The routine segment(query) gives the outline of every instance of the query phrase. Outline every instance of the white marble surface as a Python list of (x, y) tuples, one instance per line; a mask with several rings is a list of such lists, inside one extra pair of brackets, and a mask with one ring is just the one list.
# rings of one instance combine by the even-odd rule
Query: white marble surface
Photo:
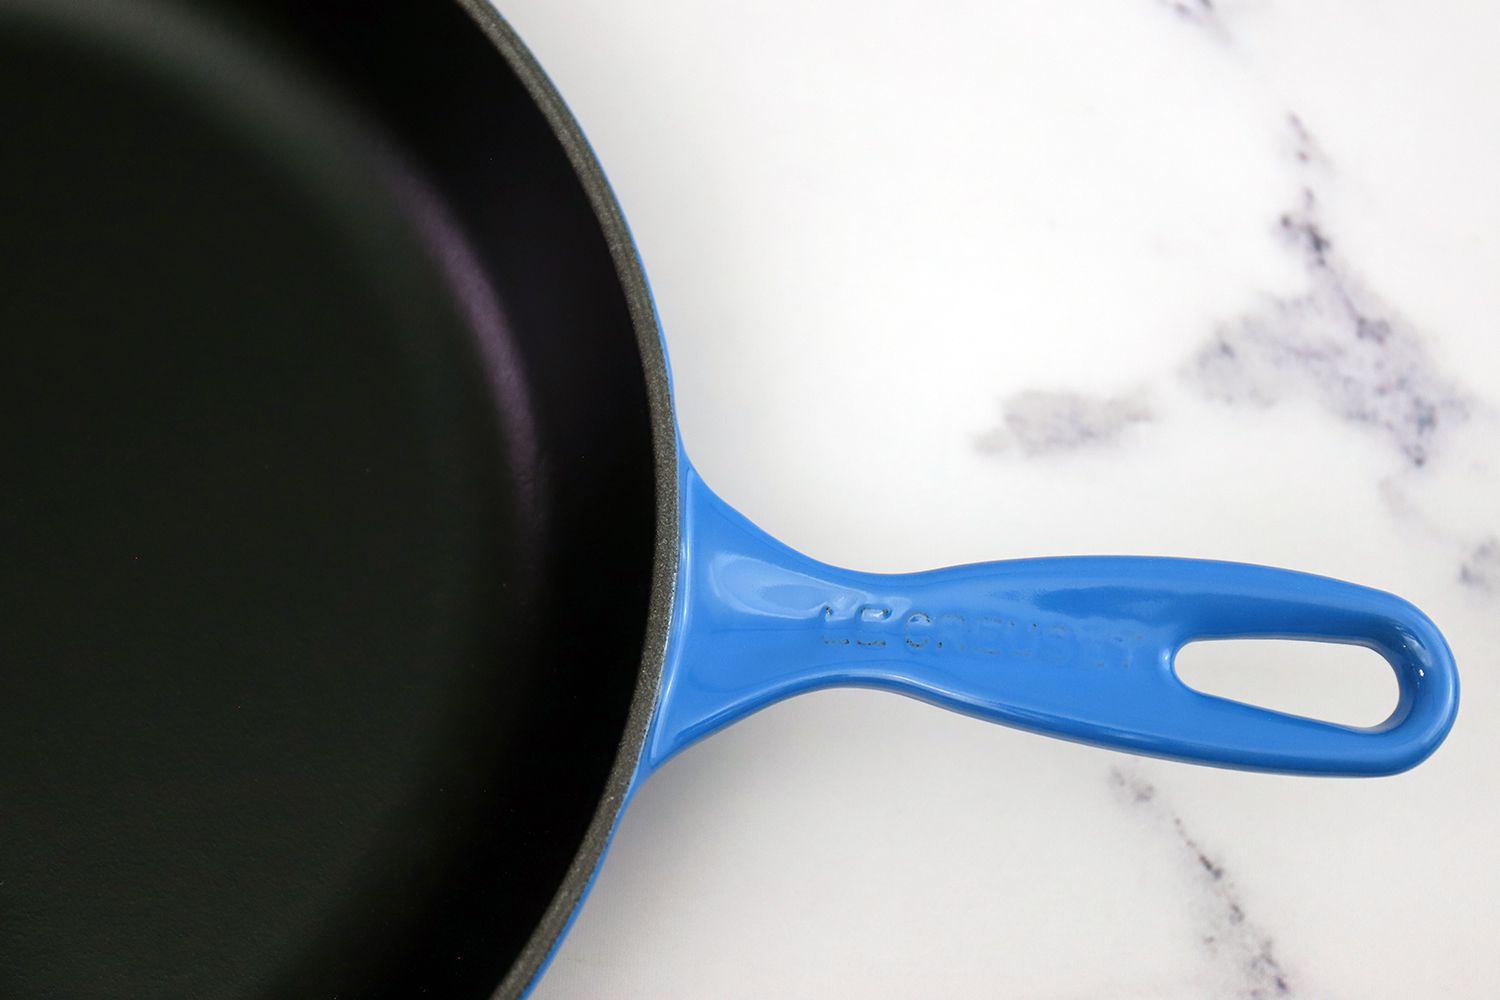
[[(1451, 740), (1425, 765), (1399, 778), (1348, 782), (1242, 774), (1143, 760), (1025, 735), (875, 692), (829, 692), (779, 705), (687, 752), (649, 781), (625, 820), (590, 901), (536, 997), (580, 997), (1471, 998), (1500, 996), (1500, 415), (1500, 59), (1500, 7), (1490, 3), (1299, 0), (717, 4), (691, 0), (510, 0), (502, 7), (548, 68), (594, 142), (637, 234), (665, 323), (686, 446), (711, 486), (767, 529), (821, 559), (882, 571), (1048, 553), (1124, 552), (1193, 555), (1283, 564), (1393, 589), (1424, 607), (1447, 632), (1463, 669), (1464, 705)], [(1360, 719), (1385, 705), (1365, 661), (1333, 663), (1292, 650), (1276, 663), (1218, 661), (1224, 683)]]

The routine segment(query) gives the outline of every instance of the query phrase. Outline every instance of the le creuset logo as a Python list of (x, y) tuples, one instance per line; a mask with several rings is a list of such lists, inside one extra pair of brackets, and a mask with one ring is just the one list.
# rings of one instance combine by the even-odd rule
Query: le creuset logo
[(821, 610), (823, 643), (858, 650), (942, 654), (963, 654), (1065, 665), (1129, 668), (1131, 646), (1140, 644), (1142, 637), (1121, 632), (1105, 634), (1081, 634), (1073, 625), (1027, 617), (914, 610), (899, 615), (889, 606), (865, 604), (843, 613), (826, 603)]

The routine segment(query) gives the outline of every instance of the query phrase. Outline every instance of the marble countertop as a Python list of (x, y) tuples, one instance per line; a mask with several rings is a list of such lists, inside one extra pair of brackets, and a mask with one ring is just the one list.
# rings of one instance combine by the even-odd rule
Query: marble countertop
[[(1071, 745), (977, 722), (887, 694), (839, 690), (789, 700), (689, 750), (651, 778), (626, 816), (588, 904), (535, 997), (711, 997), (1329, 998), (1494, 997), (1500, 988), (1500, 688), (1500, 280), (1500, 7), (1490, 3), (1179, 0), (902, 4), (830, 2), (729, 5), (687, 0), (510, 0), (501, 6), (557, 82), (597, 149), (635, 231), (666, 329), (685, 445), (710, 486), (773, 534), (823, 560), (883, 572), (1030, 555), (1117, 552), (1211, 557), (1285, 565), (1390, 589), (1421, 605), (1447, 632), (1464, 676), (1464, 704), (1452, 737), (1427, 764), (1394, 779), (1314, 780), (1195, 768)], [(1393, 687), (1363, 661), (1314, 656), (1304, 644), (1269, 659), (1240, 648), (1203, 668), (1236, 692), (1355, 719), (1381, 716)]]

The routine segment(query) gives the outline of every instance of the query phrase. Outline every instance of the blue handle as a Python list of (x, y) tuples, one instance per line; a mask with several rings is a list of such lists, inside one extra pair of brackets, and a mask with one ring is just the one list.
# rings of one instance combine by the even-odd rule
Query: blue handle
[[(645, 762), (651, 768), (696, 739), (781, 698), (827, 686), (854, 685), (892, 690), (979, 717), (1058, 737), (1162, 757), (1255, 770), (1332, 775), (1380, 775), (1408, 769), (1427, 757), (1449, 732), (1457, 709), (1458, 679), (1451, 653), (1434, 624), (1412, 605), (1390, 594), (1318, 576), (1245, 564), (1167, 558), (1083, 557), (1019, 560), (900, 575), (859, 573), (828, 566), (787, 549), (723, 503), (685, 462), (682, 484), (682, 554), (668, 661)], [(1360, 728), (1297, 717), (1199, 693), (1179, 681), (1172, 666), (1176, 652), (1189, 641), (1233, 637), (1272, 637), (1340, 641), (1368, 646), (1387, 658), (1398, 676), (1401, 696), (1392, 716), (1379, 726)]]

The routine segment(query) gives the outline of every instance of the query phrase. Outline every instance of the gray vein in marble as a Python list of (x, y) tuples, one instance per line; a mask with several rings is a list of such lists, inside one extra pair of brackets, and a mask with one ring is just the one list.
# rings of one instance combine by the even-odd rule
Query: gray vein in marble
[(1133, 425), (1149, 421), (1154, 414), (1141, 393), (1112, 396), (1099, 396), (1070, 391), (1042, 391), (1030, 390), (1018, 393), (1001, 401), (1001, 425), (979, 437), (978, 446), (985, 452), (1003, 451), (1014, 446), (1031, 456), (1096, 447), (1113, 442)]
[(1337, 254), (1335, 244), (1319, 218), (1317, 197), (1311, 186), (1303, 186), (1299, 206), (1281, 215), (1277, 227), (1281, 238), (1302, 258), (1308, 273), (1308, 289), (1294, 296), (1265, 296), (1241, 316), (1219, 325), (1206, 345), (1190, 359), (1183, 373), (1190, 384), (1209, 397), (1226, 403), (1268, 406), (1294, 393), (1308, 393), (1341, 419), (1369, 428), (1391, 442), (1410, 466), (1421, 467), (1429, 461), (1448, 428), (1469, 419), (1472, 402), (1458, 384), (1437, 370), (1416, 331), (1403, 318), (1360, 284)]
[[(1298, 179), (1296, 200), (1270, 227), (1274, 235), (1300, 262), (1307, 278), (1303, 291), (1288, 295), (1258, 294), (1240, 314), (1216, 324), (1207, 340), (1178, 368), (1179, 383), (1198, 396), (1233, 407), (1268, 408), (1293, 397), (1311, 398), (1338, 419), (1386, 442), (1399, 462), (1398, 479), (1423, 473), (1477, 416), (1493, 422), (1494, 410), (1435, 364), (1419, 330), (1357, 277), (1321, 215), (1318, 189), (1333, 179), (1331, 161), (1302, 117), (1287, 114), (1283, 149)], [(1029, 458), (1117, 444), (1133, 426), (1155, 420), (1147, 388), (1123, 396), (1092, 395), (1064, 388), (1024, 391), (1002, 400), (1000, 424), (976, 438), (977, 448), (990, 454), (1016, 449)], [(1394, 516), (1422, 525), (1454, 550), (1458, 580), (1474, 592), (1500, 599), (1500, 546), (1491, 529), (1477, 537), (1454, 529), (1403, 498), (1401, 487), (1388, 479), (1381, 486)]]
[(1233, 993), (1215, 995), (1242, 1000), (1266, 1000), (1295, 997), (1291, 976), (1276, 955), (1272, 936), (1248, 915), (1240, 893), (1221, 861), (1217, 860), (1189, 830), (1179, 814), (1164, 801), (1157, 788), (1133, 765), (1111, 767), (1108, 780), (1121, 806), (1144, 819), (1154, 827), (1168, 833), (1176, 845), (1181, 862), (1190, 878), (1199, 886), (1203, 924), (1199, 941), (1211, 963), (1223, 974)]
[[(1337, 417), (1385, 439), (1401, 457), (1400, 477), (1418, 475), (1443, 454), (1460, 428), (1482, 415), (1493, 420), (1492, 409), (1455, 379), (1441, 371), (1428, 352), (1421, 332), (1357, 278), (1320, 216), (1316, 186), (1328, 178), (1328, 160), (1302, 119), (1295, 114), (1287, 116), (1291, 150), (1303, 182), (1298, 204), (1277, 219), (1277, 235), (1301, 260), (1307, 274), (1307, 289), (1294, 296), (1263, 296), (1239, 317), (1220, 324), (1204, 346), (1186, 364), (1181, 372), (1187, 383), (1206, 397), (1226, 403), (1268, 407), (1292, 395), (1309, 395)], [(1391, 504), (1394, 516), (1416, 519), (1460, 551), (1457, 577), (1464, 586), (1490, 597), (1500, 596), (1500, 544), (1492, 534), (1475, 539), (1404, 501)], [(1401, 494), (1392, 482), (1381, 486), (1388, 501)]]
[(1490, 537), (1475, 546), (1460, 567), (1459, 580), (1465, 586), (1493, 596), (1500, 591), (1500, 538)]
[(1214, 0), (1158, 0), (1159, 4), (1169, 10), (1184, 22), (1218, 35), (1224, 35), (1224, 28), (1219, 8)]
[(1300, 116), (1295, 113), (1288, 113), (1287, 122), (1291, 144), (1291, 155), (1301, 164), (1307, 165), (1328, 166), (1328, 157), (1322, 148), (1315, 140)]
[[(1206, 344), (1189, 359), (1182, 373), (1189, 386), (1208, 398), (1232, 405), (1270, 406), (1291, 395), (1310, 395), (1339, 418), (1379, 434), (1392, 444), (1409, 467), (1421, 467), (1429, 461), (1449, 428), (1468, 420), (1473, 403), (1459, 384), (1438, 371), (1416, 329), (1358, 280), (1342, 257), (1320, 216), (1315, 181), (1323, 176), (1329, 161), (1303, 120), (1294, 114), (1287, 115), (1289, 149), (1302, 177), (1297, 203), (1279, 216), (1274, 227), (1277, 238), (1301, 259), (1307, 274), (1306, 290), (1291, 296), (1263, 295), (1239, 316), (1219, 324)], [(980, 450), (994, 453), (1015, 446), (1028, 456), (1068, 451), (1114, 442), (1129, 426), (1150, 420), (1152, 413), (1142, 394), (1112, 397), (1057, 389), (1021, 392), (1002, 401), (1002, 424), (978, 439)]]

